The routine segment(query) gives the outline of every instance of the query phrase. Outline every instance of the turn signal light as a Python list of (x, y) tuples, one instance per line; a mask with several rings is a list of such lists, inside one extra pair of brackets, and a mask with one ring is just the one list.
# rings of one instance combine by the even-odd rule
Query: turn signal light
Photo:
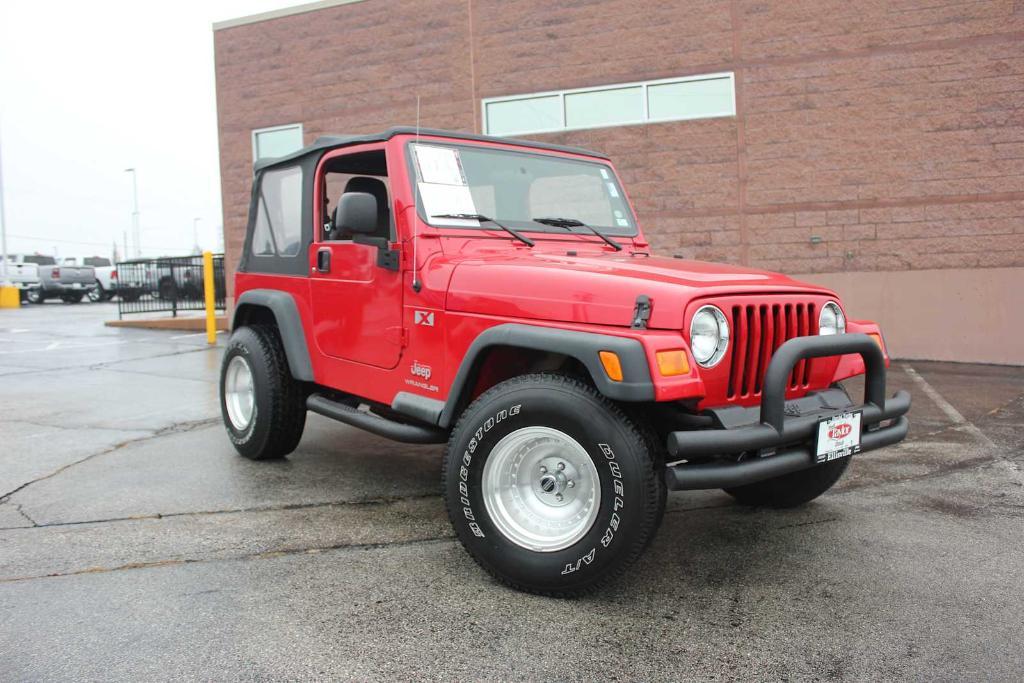
[(674, 350), (660, 351), (655, 354), (661, 376), (673, 376), (689, 374), (690, 368), (685, 351), (680, 349)]
[(623, 374), (620, 360), (616, 353), (608, 351), (600, 351), (599, 354), (600, 359), (606, 373), (611, 380), (618, 382), (623, 380)]

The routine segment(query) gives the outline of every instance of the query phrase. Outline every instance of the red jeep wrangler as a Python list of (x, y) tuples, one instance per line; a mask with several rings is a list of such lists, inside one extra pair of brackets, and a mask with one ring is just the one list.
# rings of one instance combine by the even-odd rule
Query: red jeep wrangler
[[(652, 256), (612, 164), (602, 155), (581, 149), (440, 131), (395, 128), (378, 135), (322, 138), (292, 155), (257, 163), (245, 242), (236, 278), (236, 305), (220, 381), (223, 419), (231, 440), (243, 456), (258, 460), (286, 456), (300, 443), (307, 409), (399, 442), (447, 444), (441, 478), (449, 515), (460, 541), (481, 566), (510, 587), (564, 597), (592, 591), (626, 570), (650, 542), (663, 516), (667, 490), (723, 488), (743, 504), (774, 507), (800, 506), (827, 491), (845, 471), (852, 454), (899, 442), (907, 434), (908, 393), (885, 396), (887, 355), (876, 323), (849, 320), (835, 292), (754, 269)], [(864, 402), (853, 402), (838, 382), (866, 372)]]

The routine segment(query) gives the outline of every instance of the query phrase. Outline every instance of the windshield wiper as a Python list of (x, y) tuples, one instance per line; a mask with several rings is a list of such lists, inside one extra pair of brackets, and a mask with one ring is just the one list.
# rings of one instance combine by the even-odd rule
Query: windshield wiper
[(524, 236), (514, 229), (501, 223), (490, 217), (481, 214), (461, 213), (455, 214), (435, 214), (430, 217), (435, 218), (443, 218), (465, 220), (476, 220), (479, 222), (486, 222), (491, 223), (508, 233), (525, 244), (531, 247), (535, 245), (534, 241)]
[(534, 222), (557, 227), (561, 227), (570, 230), (574, 227), (582, 227), (601, 239), (617, 251), (621, 251), (623, 249), (622, 245), (597, 229), (576, 219), (551, 217), (532, 218)]

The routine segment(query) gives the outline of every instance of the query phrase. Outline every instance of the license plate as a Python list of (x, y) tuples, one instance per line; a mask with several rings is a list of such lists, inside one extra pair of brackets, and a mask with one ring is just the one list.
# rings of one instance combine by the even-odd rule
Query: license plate
[(818, 425), (817, 438), (815, 456), (818, 463), (826, 462), (849, 456), (861, 451), (861, 411), (840, 414), (821, 420)]

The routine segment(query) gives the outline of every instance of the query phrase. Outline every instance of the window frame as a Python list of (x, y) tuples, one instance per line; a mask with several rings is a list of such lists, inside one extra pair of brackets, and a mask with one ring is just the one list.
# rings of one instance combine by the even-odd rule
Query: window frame
[[(732, 117), (736, 115), (735, 72), (729, 71), (643, 81), (628, 82), (561, 90), (555, 90), (486, 98), (481, 99), (481, 123), (483, 132), (488, 135), (506, 136), (525, 135), (649, 124), (712, 118)], [(727, 78), (732, 95), (729, 108), (719, 113), (690, 116), (677, 116), (651, 119), (649, 108), (649, 87), (710, 80), (722, 80)], [(605, 123), (582, 126), (567, 126), (566, 121), (566, 108), (565, 99), (567, 95), (611, 91), (640, 86), (642, 103), (642, 116), (640, 120), (616, 123)], [(528, 129), (497, 133), (491, 132), (488, 120), (488, 105), (543, 98), (558, 96), (561, 125), (542, 129)]]
[(258, 135), (266, 133), (271, 133), (294, 129), (298, 129), (300, 144), (298, 150), (304, 146), (304, 128), (301, 122), (285, 124), (261, 128), (251, 130), (251, 143), (253, 162), (255, 163), (263, 159), (280, 158), (278, 157), (260, 157), (258, 153), (259, 149), (258, 144)]

